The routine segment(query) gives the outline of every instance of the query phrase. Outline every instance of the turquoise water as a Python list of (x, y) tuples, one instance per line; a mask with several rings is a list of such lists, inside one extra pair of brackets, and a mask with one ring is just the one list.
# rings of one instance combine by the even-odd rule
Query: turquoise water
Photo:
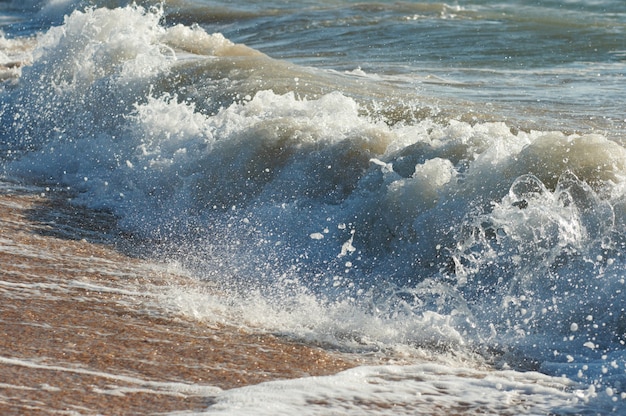
[[(448, 367), (428, 370), (446, 375), (457, 388), (485, 388), (491, 412), (500, 413), (501, 392), (527, 391), (536, 405), (529, 413), (605, 413), (622, 410), (626, 384), (625, 323), (626, 172), (624, 75), (626, 67), (626, 4), (615, 1), (525, 2), (237, 2), (180, 1), (144, 2), (132, 7), (121, 1), (9, 2), (0, 2), (3, 35), (1, 41), (0, 165), (4, 180), (43, 186), (46, 192), (68, 192), (73, 202), (115, 213), (122, 231), (132, 234), (158, 260), (172, 262), (215, 284), (227, 295), (221, 300), (188, 293), (169, 300), (186, 313), (209, 320), (218, 312), (268, 331), (358, 354), (439, 357)], [(345, 375), (370, 394), (376, 394), (358, 384), (374, 373), (404, 393), (412, 390), (418, 368), (360, 369)], [(474, 366), (487, 365), (503, 379), (489, 386), (467, 380), (450, 355)], [(547, 385), (563, 391), (557, 404), (542, 401), (554, 393)], [(248, 402), (235, 392), (230, 399), (242, 406)], [(294, 383), (294, 407), (301, 398)]]
[[(221, 31), (229, 38), (260, 50), (276, 58), (300, 64), (343, 71), (360, 68), (367, 73), (389, 76), (394, 82), (428, 96), (467, 99), (483, 105), (495, 105), (504, 117), (517, 119), (524, 113), (524, 122), (533, 125), (538, 118), (545, 128), (597, 129), (622, 130), (626, 116), (622, 90), (625, 56), (626, 5), (617, 1), (589, 2), (526, 2), (470, 1), (445, 3), (432, 2), (285, 2), (254, 4), (234, 7), (224, 4), (222, 22), (212, 22), (211, 3), (196, 2), (201, 11), (188, 18), (188, 22), (201, 21), (208, 30)], [(239, 11), (251, 14), (245, 19), (240, 19)]]
[[(385, 2), (332, 1), (314, 2), (214, 2), (196, 0), (165, 2), (166, 23), (199, 24), (209, 32), (220, 32), (232, 41), (245, 44), (278, 59), (302, 65), (339, 71), (361, 70), (384, 77), (399, 88), (437, 99), (466, 99), (476, 103), (472, 111), (483, 110), (484, 105), (497, 114), (496, 118), (509, 120), (523, 128), (538, 127), (545, 129), (599, 130), (618, 137), (626, 120), (624, 94), (621, 94), (626, 56), (626, 5), (620, 1), (483, 1), (441, 2), (431, 1)], [(78, 2), (60, 1), (46, 7), (43, 2), (14, 2), (1, 3), (20, 23), (13, 25), (10, 31), (28, 33), (52, 23), (60, 23), (62, 15), (80, 4), (115, 6), (124, 5), (123, 1)], [(143, 5), (155, 5), (161, 2), (143, 1)], [(465, 108), (471, 104), (455, 103)], [(42, 4), (45, 13), (37, 12)]]

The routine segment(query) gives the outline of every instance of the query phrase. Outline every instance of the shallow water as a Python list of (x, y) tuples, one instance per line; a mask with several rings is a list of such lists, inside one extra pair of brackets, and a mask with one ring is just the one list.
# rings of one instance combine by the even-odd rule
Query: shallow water
[[(121, 2), (2, 2), (1, 69), (3, 73), (0, 152), (4, 177), (69, 193), (75, 203), (112, 212), (124, 232), (134, 235), (151, 253), (216, 283), (227, 296), (217, 299), (185, 291), (163, 297), (163, 302), (192, 316), (236, 321), (298, 339), (360, 354), (439, 356), (451, 378), (461, 369), (447, 354), (461, 357), (475, 367), (488, 364), (502, 370), (532, 370), (562, 378), (565, 404), (554, 404), (556, 412), (608, 412), (614, 405), (621, 409), (626, 365), (624, 320), (626, 173), (624, 78), (626, 9), (622, 1), (525, 2), (509, 1), (370, 3), (339, 1), (238, 3), (198, 1), (141, 2), (137, 7)], [(466, 379), (458, 383), (467, 388), (487, 388)], [(527, 372), (511, 376), (528, 387)], [(409, 366), (403, 382), (416, 381)], [(530, 390), (539, 403), (544, 392)], [(487, 400), (495, 407), (499, 392)]]

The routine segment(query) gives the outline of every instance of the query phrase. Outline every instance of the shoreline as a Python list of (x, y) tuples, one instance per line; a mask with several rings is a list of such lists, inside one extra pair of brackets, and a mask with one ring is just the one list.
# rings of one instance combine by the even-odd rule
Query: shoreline
[(160, 287), (201, 284), (191, 279), (161, 270), (149, 262), (124, 255), (107, 244), (87, 241), (97, 240), (97, 231), (90, 235), (89, 224), (79, 224), (86, 219), (98, 227), (106, 225), (110, 218), (96, 216), (71, 219), (71, 212), (63, 212), (64, 203), (30, 192), (0, 189), (0, 298), (3, 305), (0, 320), (0, 413), (5, 414), (69, 414), (144, 414), (207, 409), (217, 391), (273, 380), (333, 374), (358, 364), (333, 353), (266, 334), (256, 334), (234, 326), (197, 321), (165, 311), (154, 298)]

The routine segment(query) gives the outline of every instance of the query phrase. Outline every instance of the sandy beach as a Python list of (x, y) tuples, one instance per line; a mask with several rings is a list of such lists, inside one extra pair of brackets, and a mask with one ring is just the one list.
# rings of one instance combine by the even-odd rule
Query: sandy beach
[(260, 334), (228, 325), (201, 322), (163, 310), (152, 295), (171, 285), (200, 285), (188, 278), (171, 274), (148, 262), (122, 254), (104, 237), (113, 228), (114, 219), (110, 215), (82, 210), (33, 192), (3, 189), (0, 196), (0, 414), (145, 414), (184, 410), (202, 410), (211, 404), (211, 397), (216, 391), (253, 384), (268, 380), (337, 373), (356, 364), (324, 351), (270, 335)]

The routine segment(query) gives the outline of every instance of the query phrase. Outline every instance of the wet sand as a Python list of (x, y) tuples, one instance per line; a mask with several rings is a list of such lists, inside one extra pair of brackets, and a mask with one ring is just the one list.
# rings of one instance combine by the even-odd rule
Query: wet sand
[(164, 310), (154, 294), (172, 285), (201, 285), (184, 276), (179, 276), (140, 259), (125, 255), (112, 244), (115, 239), (106, 237), (114, 228), (114, 218), (104, 213), (95, 213), (78, 209), (36, 193), (7, 188), (0, 191), (0, 414), (144, 414), (206, 409), (218, 390), (253, 384), (269, 380), (335, 373), (357, 364), (329, 352), (266, 334), (259, 334), (233, 326), (198, 321)]

